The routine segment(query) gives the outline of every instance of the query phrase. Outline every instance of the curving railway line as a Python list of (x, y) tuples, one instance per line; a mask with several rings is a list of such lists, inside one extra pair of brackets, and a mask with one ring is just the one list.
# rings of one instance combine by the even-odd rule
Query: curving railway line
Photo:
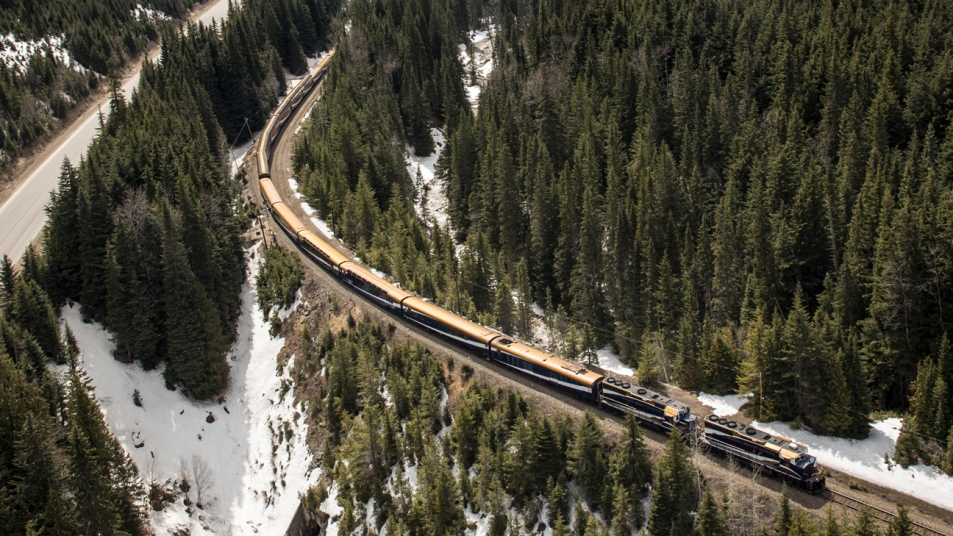
[[(388, 312), (396, 314), (427, 333), (502, 365), (506, 368), (610, 411), (634, 414), (643, 424), (661, 431), (679, 430), (700, 439), (712, 451), (735, 458), (745, 464), (767, 469), (771, 473), (812, 493), (823, 490), (825, 476), (803, 446), (783, 437), (773, 437), (754, 428), (721, 419), (696, 419), (687, 406), (657, 393), (598, 373), (538, 350), (493, 330), (473, 323), (395, 286), (349, 258), (308, 228), (285, 203), (271, 176), (271, 161), (283, 132), (296, 110), (323, 78), (332, 55), (332, 50), (288, 95), (274, 112), (260, 138), (256, 159), (259, 173), (259, 192), (271, 216), (303, 254), (369, 301)], [(867, 507), (874, 516), (887, 524), (896, 514), (828, 488), (822, 496), (853, 511)], [(919, 534), (943, 535), (943, 533), (914, 521)]]
[[(865, 509), (874, 517), (886, 525), (890, 523), (898, 515), (887, 510), (842, 493), (828, 488), (823, 495), (831, 501), (854, 511), (859, 511)], [(947, 534), (926, 526), (918, 522), (911, 520), (911, 524), (915, 527), (915, 533), (925, 536), (948, 536)]]

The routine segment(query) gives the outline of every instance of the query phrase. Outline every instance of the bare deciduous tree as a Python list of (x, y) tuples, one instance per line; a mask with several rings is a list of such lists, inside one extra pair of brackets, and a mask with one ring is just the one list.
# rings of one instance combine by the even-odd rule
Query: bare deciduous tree
[(211, 469), (205, 460), (200, 456), (193, 454), (189, 468), (196, 493), (196, 506), (201, 509), (207, 504), (208, 494), (213, 484), (213, 474)]

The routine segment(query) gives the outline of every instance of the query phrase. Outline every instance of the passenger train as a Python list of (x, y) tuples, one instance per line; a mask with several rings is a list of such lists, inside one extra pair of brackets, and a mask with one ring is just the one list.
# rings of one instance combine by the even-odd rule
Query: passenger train
[(712, 416), (700, 424), (688, 406), (645, 388), (593, 371), (578, 363), (570, 362), (530, 346), (501, 333), (472, 322), (402, 289), (348, 258), (307, 228), (281, 198), (270, 177), (270, 155), (276, 140), (294, 111), (324, 76), (333, 51), (292, 89), (270, 118), (261, 135), (257, 155), (260, 193), (265, 204), (275, 220), (303, 253), (371, 301), (405, 319), (483, 357), (602, 407), (624, 413), (631, 413), (643, 424), (664, 432), (676, 429), (691, 439), (701, 440), (710, 450), (735, 457), (748, 465), (761, 467), (814, 493), (824, 488), (825, 476), (805, 447), (781, 436), (773, 436), (755, 428)]

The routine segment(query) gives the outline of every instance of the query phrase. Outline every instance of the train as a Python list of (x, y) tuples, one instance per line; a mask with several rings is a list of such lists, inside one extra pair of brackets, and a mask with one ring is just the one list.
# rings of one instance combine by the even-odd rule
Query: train
[(283, 201), (270, 176), (270, 156), (275, 142), (293, 113), (309, 93), (323, 79), (332, 56), (333, 50), (289, 92), (269, 119), (260, 137), (257, 157), (259, 190), (265, 207), (277, 223), (303, 254), (378, 306), (412, 323), (484, 358), (600, 407), (620, 413), (633, 415), (644, 425), (666, 433), (676, 430), (693, 441), (700, 441), (705, 448), (719, 454), (730, 456), (748, 465), (761, 468), (812, 493), (820, 492), (825, 486), (825, 473), (805, 446), (785, 437), (772, 435), (756, 428), (712, 415), (702, 420), (692, 413), (689, 406), (646, 388), (599, 372), (540, 350), (502, 333), (473, 322), (403, 289), (347, 257), (309, 229)]

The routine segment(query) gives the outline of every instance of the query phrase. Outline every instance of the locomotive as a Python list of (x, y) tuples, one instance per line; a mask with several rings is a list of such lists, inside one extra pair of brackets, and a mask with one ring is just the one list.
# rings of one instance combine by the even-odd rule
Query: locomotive
[(333, 50), (292, 89), (270, 118), (260, 138), (257, 159), (261, 197), (274, 220), (304, 254), (370, 301), (416, 325), (489, 360), (606, 409), (633, 415), (643, 424), (663, 432), (677, 430), (693, 441), (701, 441), (709, 450), (734, 457), (749, 465), (762, 468), (813, 493), (824, 488), (825, 476), (805, 447), (783, 437), (771, 435), (757, 429), (713, 416), (700, 423), (688, 406), (654, 391), (591, 370), (581, 364), (567, 361), (459, 316), (400, 288), (344, 255), (308, 228), (283, 201), (270, 177), (270, 155), (275, 141), (294, 111), (326, 73)]

